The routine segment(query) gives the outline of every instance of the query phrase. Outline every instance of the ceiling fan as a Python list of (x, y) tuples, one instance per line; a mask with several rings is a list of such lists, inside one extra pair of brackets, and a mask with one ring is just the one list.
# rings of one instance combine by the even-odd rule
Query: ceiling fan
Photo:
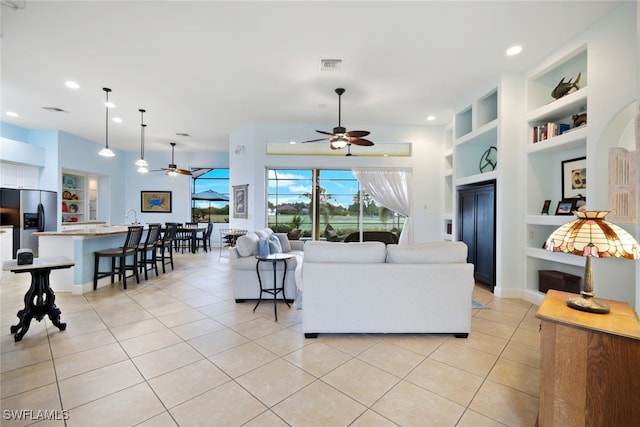
[(343, 148), (352, 144), (363, 146), (371, 146), (375, 144), (369, 140), (362, 138), (371, 132), (362, 130), (348, 131), (343, 127), (341, 125), (341, 97), (345, 90), (344, 88), (338, 88), (334, 90), (338, 95), (339, 99), (338, 108), (338, 126), (333, 128), (333, 132), (329, 132), (318, 130), (315, 131), (326, 136), (322, 138), (305, 141), (301, 141), (304, 143), (315, 142), (326, 140), (330, 141), (330, 148), (334, 150)]
[(172, 153), (171, 162), (168, 166), (168, 168), (161, 168), (161, 170), (165, 171), (165, 174), (169, 176), (175, 176), (178, 174), (187, 175), (191, 176), (192, 175), (191, 171), (183, 169), (177, 168), (177, 165), (175, 164), (174, 157), (174, 151), (176, 144), (175, 142), (171, 142), (170, 144), (172, 147)]

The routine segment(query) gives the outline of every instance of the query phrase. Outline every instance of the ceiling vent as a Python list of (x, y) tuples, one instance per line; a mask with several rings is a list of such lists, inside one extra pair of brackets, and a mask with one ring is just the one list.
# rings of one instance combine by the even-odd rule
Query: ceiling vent
[(63, 112), (67, 113), (69, 112), (65, 110), (57, 107), (41, 107), (44, 109), (51, 112)]
[(190, 134), (182, 132), (179, 132), (175, 134), (178, 136), (185, 137), (190, 137)]
[(342, 59), (321, 59), (321, 63), (320, 68), (321, 71), (336, 71), (341, 69), (342, 67)]

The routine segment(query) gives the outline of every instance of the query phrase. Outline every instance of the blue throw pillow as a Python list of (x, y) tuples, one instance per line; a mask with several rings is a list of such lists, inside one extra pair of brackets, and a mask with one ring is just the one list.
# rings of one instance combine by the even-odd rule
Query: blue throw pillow
[(269, 250), (270, 254), (280, 253), (284, 252), (283, 251), (280, 241), (278, 237), (272, 234), (269, 238)]
[(267, 256), (270, 254), (269, 246), (269, 242), (268, 240), (264, 238), (260, 238), (258, 242), (258, 248), (257, 255), (262, 257)]

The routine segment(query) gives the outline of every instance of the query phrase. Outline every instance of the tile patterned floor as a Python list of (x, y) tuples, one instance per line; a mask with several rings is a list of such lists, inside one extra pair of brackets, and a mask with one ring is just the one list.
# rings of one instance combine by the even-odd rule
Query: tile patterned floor
[(233, 301), (228, 260), (214, 252), (177, 255), (175, 270), (122, 290), (118, 283), (84, 295), (58, 294), (56, 301), (68, 330), (61, 332), (47, 320), (35, 321), (21, 342), (15, 344), (8, 328), (15, 323), (29, 277), (5, 272), (0, 282), (1, 392), (2, 426), (32, 425), (43, 426), (362, 426), (534, 426), (538, 406), (539, 323), (534, 317), (537, 307), (521, 300), (499, 299), (478, 285), (473, 297), (490, 308), (472, 311), (472, 332), (467, 340), (445, 335), (321, 335), (316, 339), (305, 339), (301, 331), (301, 310), (278, 306), (279, 322), (274, 322), (272, 305), (262, 304), (254, 314), (252, 302), (237, 304)]

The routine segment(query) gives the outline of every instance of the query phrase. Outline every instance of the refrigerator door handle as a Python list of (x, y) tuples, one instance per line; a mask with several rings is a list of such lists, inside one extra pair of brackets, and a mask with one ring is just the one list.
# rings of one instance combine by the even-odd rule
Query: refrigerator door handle
[(45, 214), (43, 204), (39, 203), (37, 208), (38, 220), (38, 232), (43, 232), (45, 227)]

